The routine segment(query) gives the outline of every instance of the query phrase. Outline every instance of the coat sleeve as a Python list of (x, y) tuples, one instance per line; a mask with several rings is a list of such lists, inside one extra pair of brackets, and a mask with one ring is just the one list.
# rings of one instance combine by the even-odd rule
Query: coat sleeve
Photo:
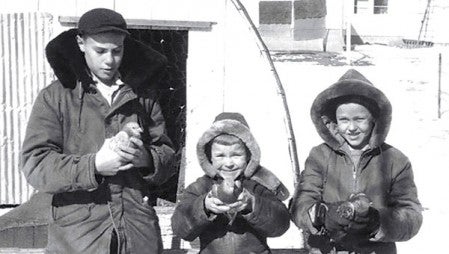
[(417, 234), (422, 224), (422, 208), (417, 196), (417, 189), (414, 180), (411, 164), (407, 158), (397, 173), (393, 172), (393, 178), (391, 184), (391, 189), (388, 200), (388, 207), (380, 209), (380, 218), (381, 224), (380, 229), (373, 240), (388, 242), (407, 241)]
[(164, 183), (172, 176), (176, 173), (176, 169), (173, 164), (174, 160), (174, 154), (175, 154), (172, 143), (166, 133), (166, 129), (165, 122), (160, 105), (156, 100), (154, 100), (151, 107), (150, 116), (150, 123), (148, 128), (148, 132), (151, 139), (147, 148), (150, 151), (153, 162), (152, 168), (146, 170), (151, 173), (144, 176), (144, 179), (157, 185)]
[(85, 190), (97, 188), (98, 184), (95, 178), (95, 154), (77, 155), (63, 154), (63, 144), (64, 136), (61, 121), (62, 117), (58, 108), (59, 103), (56, 95), (52, 94), (48, 89), (43, 89), (39, 94), (34, 104), (28, 123), (25, 138), (22, 146), (21, 157), (21, 168), (28, 182), (35, 188), (40, 191), (51, 193), (57, 193), (78, 190)]
[(171, 222), (173, 233), (185, 240), (192, 241), (201, 234), (202, 234), (207, 225), (211, 224), (217, 216), (213, 214), (207, 214), (204, 208), (204, 200), (212, 185), (207, 183), (204, 177), (202, 177), (187, 187), (182, 195), (181, 199), (176, 208), (171, 219)]
[(273, 192), (253, 181), (248, 181), (243, 185), (255, 198), (255, 202), (253, 206), (253, 210), (249, 213), (242, 216), (258, 233), (265, 237), (275, 237), (280, 236), (286, 232), (290, 225), (290, 216), (287, 207), (277, 198)]
[(314, 233), (317, 231), (313, 226), (309, 214), (309, 209), (316, 203), (322, 201), (323, 179), (326, 169), (325, 162), (329, 156), (329, 153), (324, 150), (323, 146), (318, 146), (312, 149), (305, 163), (305, 167), (301, 174), (299, 183), (296, 187), (295, 192), (290, 205), (290, 212), (294, 223), (300, 228), (310, 233)]

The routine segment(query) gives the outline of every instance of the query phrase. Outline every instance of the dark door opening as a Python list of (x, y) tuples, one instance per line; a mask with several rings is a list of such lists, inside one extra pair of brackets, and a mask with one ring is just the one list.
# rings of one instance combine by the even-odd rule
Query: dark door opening
[(178, 173), (171, 177), (170, 180), (158, 188), (156, 194), (159, 198), (167, 200), (171, 202), (175, 202), (178, 188), (178, 181), (183, 149), (185, 145), (186, 107), (186, 64), (188, 52), (188, 30), (160, 30), (138, 29), (129, 29), (131, 36), (161, 53), (167, 57), (168, 61), (168, 73), (159, 91), (159, 100), (165, 118), (168, 135), (173, 142), (176, 150), (176, 160), (175, 164)]

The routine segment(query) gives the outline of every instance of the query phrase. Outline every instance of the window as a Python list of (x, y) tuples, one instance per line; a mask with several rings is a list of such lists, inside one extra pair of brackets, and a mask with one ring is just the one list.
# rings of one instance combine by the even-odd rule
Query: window
[(388, 0), (374, 0), (374, 14), (387, 14), (388, 6)]
[(388, 11), (388, 0), (354, 0), (354, 13), (357, 14), (386, 14)]

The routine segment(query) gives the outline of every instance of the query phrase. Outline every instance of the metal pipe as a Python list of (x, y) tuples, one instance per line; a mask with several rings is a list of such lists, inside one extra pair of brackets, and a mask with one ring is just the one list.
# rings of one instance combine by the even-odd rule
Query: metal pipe
[(442, 55), (443, 54), (439, 53), (438, 70), (438, 94), (437, 98), (438, 102), (438, 117), (440, 120), (441, 116), (441, 77), (442, 59)]
[(290, 157), (295, 177), (293, 182), (296, 188), (298, 178), (299, 180), (300, 171), (296, 143), (291, 119), (287, 101), (284, 89), (280, 79), (270, 55), (269, 51), (266, 45), (260, 35), (256, 27), (252, 21), (247, 11), (243, 5), (240, 0), (232, 0), (233, 4), (241, 15), (243, 15), (247, 22), (248, 22), (253, 33), (256, 37), (256, 42), (261, 49), (261, 53), (267, 60), (270, 65), (270, 69), (274, 76), (276, 81), (278, 93), (281, 97), (284, 109), (284, 119), (286, 123), (287, 133), (288, 136)]

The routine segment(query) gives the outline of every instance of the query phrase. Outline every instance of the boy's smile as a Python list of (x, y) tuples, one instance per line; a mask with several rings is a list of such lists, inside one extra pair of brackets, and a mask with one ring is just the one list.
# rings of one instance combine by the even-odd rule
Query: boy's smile
[(367, 145), (368, 145), (372, 130), (374, 126), (374, 123), (372, 115), (367, 108), (359, 104), (353, 103), (348, 103), (338, 106), (336, 111), (336, 115), (338, 131), (341, 136), (345, 139), (352, 148), (357, 149), (363, 149)]
[(221, 171), (232, 172), (239, 171), (239, 173), (243, 172), (247, 165), (247, 158), (246, 149), (243, 144), (224, 145), (216, 143), (213, 143), (211, 147), (211, 160), (212, 164), (217, 170)]

